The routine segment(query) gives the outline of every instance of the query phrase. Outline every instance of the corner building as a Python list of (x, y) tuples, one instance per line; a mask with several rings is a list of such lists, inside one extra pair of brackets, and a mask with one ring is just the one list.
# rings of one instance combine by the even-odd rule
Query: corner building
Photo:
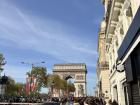
[(105, 32), (105, 53), (107, 54), (109, 65), (109, 73), (110, 89), (112, 102), (114, 100), (116, 100), (119, 105), (140, 105), (140, 0), (102, 0), (103, 3), (105, 8), (104, 21), (106, 25)]

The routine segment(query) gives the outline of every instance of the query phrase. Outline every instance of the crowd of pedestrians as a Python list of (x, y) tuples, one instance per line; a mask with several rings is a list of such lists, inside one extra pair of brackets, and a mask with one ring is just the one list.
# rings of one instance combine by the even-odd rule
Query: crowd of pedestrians
[(42, 102), (42, 98), (41, 97), (37, 97), (23, 96), (0, 96), (0, 102), (8, 102), (12, 103), (10, 102), (17, 103), (41, 103)]
[(117, 101), (113, 100), (114, 101), (109, 100), (109, 102), (104, 101), (102, 98), (94, 97), (78, 97), (80, 98), (76, 98), (74, 99), (74, 103), (78, 103), (78, 105), (118, 105)]
[(40, 103), (53, 102), (60, 103), (60, 101), (58, 97), (52, 97), (54, 98), (47, 96), (7, 96), (1, 95), (0, 98), (0, 102), (5, 103)]
[(99, 98), (93, 97), (76, 97), (67, 99), (65, 96), (63, 99), (62, 97), (60, 103), (63, 105), (65, 105), (68, 101), (68, 103), (72, 103), (72, 105), (74, 105), (75, 102), (75, 105), (106, 105), (106, 102)]
[(80, 98), (75, 98), (74, 101), (75, 103), (79, 103), (79, 105), (86, 105), (84, 104), (89, 105), (105, 105), (106, 104), (105, 101), (102, 100), (102, 99), (94, 97), (78, 97)]
[(61, 103), (61, 105), (65, 105), (67, 102), (74, 104), (74, 103), (78, 103), (78, 105), (114, 105), (118, 105), (116, 101), (111, 102), (113, 101), (110, 100), (108, 104), (106, 104), (106, 103), (103, 99), (95, 97), (72, 97), (68, 98), (64, 97), (60, 98), (61, 97), (54, 97), (52, 98), (48, 96), (31, 96), (33, 97), (29, 96), (0, 96), (0, 102), (8, 102), (13, 103), (11, 102), (16, 103), (41, 103), (50, 102)]

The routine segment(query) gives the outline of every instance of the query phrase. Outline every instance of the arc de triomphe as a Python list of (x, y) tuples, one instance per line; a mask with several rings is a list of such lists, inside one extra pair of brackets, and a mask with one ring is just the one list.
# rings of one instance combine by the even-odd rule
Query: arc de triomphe
[(75, 91), (74, 96), (77, 97), (82, 97), (87, 95), (87, 86), (86, 77), (87, 71), (86, 64), (82, 63), (71, 63), (69, 64), (54, 64), (53, 70), (53, 74), (55, 74), (59, 75), (61, 79), (63, 79), (68, 75), (70, 75), (74, 80), (74, 85), (76, 90)]

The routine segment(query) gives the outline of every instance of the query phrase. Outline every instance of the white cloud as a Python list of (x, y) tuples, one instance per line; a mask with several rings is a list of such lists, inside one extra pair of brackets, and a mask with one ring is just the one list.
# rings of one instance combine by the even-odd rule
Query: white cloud
[[(24, 49), (32, 49), (43, 53), (47, 53), (52, 55), (57, 58), (64, 60), (79, 62), (77, 61), (83, 59), (83, 62), (90, 63), (88, 59), (92, 60), (91, 56), (92, 57), (97, 56), (96, 50), (94, 48), (93, 50), (94, 43), (90, 43), (90, 41), (86, 40), (82, 41), (81, 39), (80, 41), (79, 34), (77, 37), (74, 32), (69, 34), (69, 30), (74, 31), (72, 30), (75, 30), (70, 27), (60, 23), (54, 20), (46, 19), (35, 16), (34, 16), (27, 14), (14, 6), (9, 4), (10, 5), (6, 4), (7, 5), (2, 5), (0, 9), (1, 14), (0, 15), (0, 32), (1, 34), (0, 38), (7, 40), (7, 44), (8, 42), (11, 47), (11, 42), (16, 45), (16, 47)], [(81, 37), (82, 40), (86, 37)], [(86, 46), (87, 43), (90, 46)]]
[[(6, 45), (1, 42), (0, 43), (2, 46), (11, 47), (15, 47), (19, 49), (26, 50), (30, 49), (34, 51), (40, 52), (46, 54), (48, 54), (61, 60), (68, 62), (74, 62), (72, 63), (82, 62), (86, 63), (88, 66), (92, 66), (95, 67), (96, 63), (95, 59), (97, 58), (97, 53), (95, 48), (96, 48), (94, 43), (81, 33), (76, 31), (76, 29), (72, 28), (72, 27), (58, 21), (33, 15), (32, 14), (28, 14), (24, 11), (19, 8), (18, 8), (12, 4), (11, 4), (4, 1), (0, 4), (0, 38), (1, 40), (5, 40)], [(16, 74), (16, 77), (13, 77), (19, 79), (17, 78), (25, 77), (25, 72), (24, 68), (20, 68), (20, 71), (18, 71), (19, 68), (10, 66), (5, 69), (9, 70), (11, 71), (6, 71), (6, 73), (13, 76)], [(76, 34), (81, 34), (81, 37), (80, 35)]]

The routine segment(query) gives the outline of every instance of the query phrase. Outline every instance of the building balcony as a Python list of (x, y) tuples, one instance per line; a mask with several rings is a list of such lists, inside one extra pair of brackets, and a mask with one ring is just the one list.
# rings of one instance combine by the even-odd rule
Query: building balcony
[(109, 37), (109, 42), (108, 40), (107, 43), (111, 43), (111, 41), (110, 41), (112, 38), (112, 37), (114, 34), (115, 29), (119, 20), (120, 11), (121, 11), (123, 3), (124, 3), (124, 0), (110, 0), (108, 4), (108, 6), (106, 15), (105, 19), (106, 18), (107, 27), (106, 30), (106, 41)]

